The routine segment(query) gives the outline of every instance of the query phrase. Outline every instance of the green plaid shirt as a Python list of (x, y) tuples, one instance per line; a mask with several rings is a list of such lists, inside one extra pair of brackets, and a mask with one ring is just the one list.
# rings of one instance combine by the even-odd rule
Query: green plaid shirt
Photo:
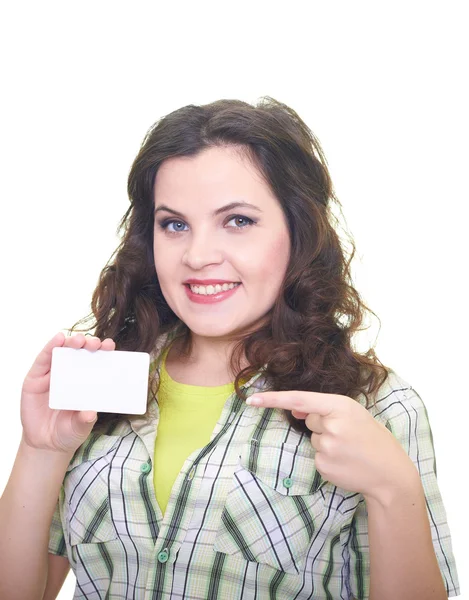
[[(221, 599), (262, 600), (266, 599), (329, 600), (349, 599), (366, 600), (369, 596), (369, 554), (366, 505), (362, 494), (346, 491), (322, 479), (315, 467), (315, 452), (306, 436), (293, 430), (280, 410), (249, 407), (234, 394), (228, 398), (207, 445), (188, 456), (174, 484), (164, 518), (157, 503), (153, 484), (152, 461), (159, 416), (157, 402), (150, 403), (150, 417), (125, 420), (106, 435), (93, 433), (76, 452), (67, 469), (50, 530), (49, 552), (67, 557), (77, 580), (74, 599), (194, 600)], [(418, 468), (424, 488), (434, 548), (449, 597), (459, 595), (458, 578), (444, 505), (438, 488), (432, 435), (426, 409), (417, 392), (394, 372), (380, 390), (376, 405), (369, 411), (395, 435)], [(266, 388), (262, 371), (245, 384), (250, 394)]]

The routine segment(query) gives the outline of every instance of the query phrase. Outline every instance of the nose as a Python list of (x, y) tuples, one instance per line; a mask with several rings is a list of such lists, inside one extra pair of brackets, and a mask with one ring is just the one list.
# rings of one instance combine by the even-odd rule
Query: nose
[(187, 245), (184, 251), (182, 260), (184, 265), (188, 266), (191, 270), (201, 270), (205, 267), (214, 264), (219, 264), (223, 262), (223, 253), (218, 239), (201, 231), (197, 234), (192, 233), (188, 238)]

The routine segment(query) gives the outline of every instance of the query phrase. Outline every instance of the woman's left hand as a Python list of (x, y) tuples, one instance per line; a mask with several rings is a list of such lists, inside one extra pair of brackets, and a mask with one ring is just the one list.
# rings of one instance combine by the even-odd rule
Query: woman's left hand
[[(256, 406), (290, 410), (294, 417), (305, 420), (306, 427), (312, 431), (311, 444), (316, 451), (315, 464), (322, 477), (337, 486), (347, 490), (360, 493), (366, 498), (381, 499), (415, 478), (418, 473), (413, 462), (394, 436), (385, 426), (375, 419), (363, 405), (349, 397), (341, 395), (303, 391), (258, 392), (247, 399), (247, 403)], [(259, 403), (254, 402), (255, 397), (259, 399)]]

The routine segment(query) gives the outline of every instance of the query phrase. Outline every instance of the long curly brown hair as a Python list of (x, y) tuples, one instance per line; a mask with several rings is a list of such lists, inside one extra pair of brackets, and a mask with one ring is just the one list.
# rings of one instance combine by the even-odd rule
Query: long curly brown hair
[[(272, 189), (286, 216), (291, 240), (290, 260), (279, 295), (262, 326), (238, 340), (232, 352), (231, 365), (237, 394), (245, 400), (242, 383), (266, 365), (265, 375), (270, 390), (302, 390), (345, 395), (355, 399), (362, 393), (368, 406), (391, 370), (380, 362), (372, 347), (365, 353), (358, 353), (352, 346), (354, 333), (362, 330), (366, 311), (377, 316), (366, 306), (352, 283), (350, 266), (356, 250), (352, 237), (347, 234), (351, 248), (348, 257), (338, 232), (339, 222), (333, 211), (333, 203), (342, 212), (341, 205), (335, 194), (323, 152), (316, 137), (293, 109), (266, 95), (254, 105), (238, 100), (221, 100), (200, 106), (188, 105), (163, 117), (150, 128), (132, 165), (128, 179), (129, 207), (119, 223), (117, 231), (122, 240), (101, 272), (91, 303), (91, 313), (76, 323), (69, 331), (87, 331), (102, 339), (109, 337), (115, 340), (117, 350), (152, 352), (159, 337), (168, 332), (168, 339), (180, 339), (185, 353), (190, 347), (190, 330), (170, 309), (161, 291), (155, 269), (153, 246), (154, 219), (153, 188), (160, 164), (169, 157), (192, 156), (207, 148), (226, 145), (243, 148)], [(117, 420), (131, 416), (99, 412), (95, 428), (107, 427)], [(311, 431), (288, 411), (284, 411), (292, 427), (309, 436)], [(150, 386), (150, 399), (154, 399), (158, 388), (156, 368)], [(91, 327), (77, 330), (77, 325), (86, 323), (94, 317)], [(250, 366), (240, 369), (243, 354)]]

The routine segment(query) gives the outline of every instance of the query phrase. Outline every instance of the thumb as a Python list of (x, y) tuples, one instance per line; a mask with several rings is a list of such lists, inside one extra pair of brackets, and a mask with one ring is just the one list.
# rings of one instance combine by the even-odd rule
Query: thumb
[(89, 423), (95, 422), (97, 419), (97, 413), (94, 411), (80, 411), (80, 418), (83, 422), (88, 424)]
[(297, 419), (302, 419), (300, 420), (306, 419), (306, 418), (308, 415), (308, 413), (301, 412), (294, 409), (291, 412), (293, 416)]
[(72, 416), (72, 425), (73, 429), (78, 436), (83, 437), (83, 436), (87, 437), (92, 429), (92, 425), (97, 419), (97, 413), (94, 411), (76, 411)]

